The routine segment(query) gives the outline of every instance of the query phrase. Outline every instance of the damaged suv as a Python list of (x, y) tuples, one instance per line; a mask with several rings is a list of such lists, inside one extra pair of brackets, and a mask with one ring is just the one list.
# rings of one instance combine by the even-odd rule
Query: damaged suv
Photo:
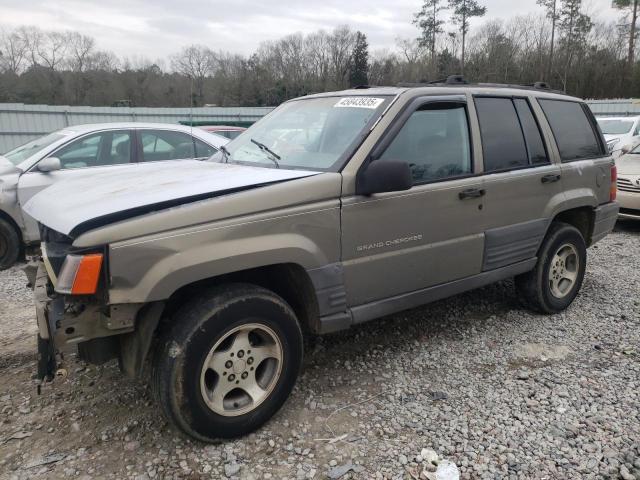
[(54, 185), (32, 199), (25, 210), (40, 223), (43, 249), (34, 284), (39, 335), (39, 378), (49, 380), (64, 366), (64, 352), (75, 349), (87, 361), (98, 363), (117, 357), (124, 374), (138, 378), (149, 359), (153, 390), (167, 418), (187, 435), (205, 441), (247, 434), (263, 424), (283, 405), (294, 385), (303, 359), (303, 332), (325, 334), (514, 276), (519, 295), (533, 310), (551, 314), (566, 309), (577, 296), (585, 274), (587, 248), (611, 232), (617, 216), (615, 167), (591, 112), (581, 100), (553, 92), (543, 85), (521, 88), (493, 85), (468, 85), (455, 78), (439, 84), (350, 90), (309, 96), (284, 103), (219, 152), (215, 162), (182, 162), (179, 167), (166, 164), (127, 179), (107, 173), (92, 177), (91, 184), (72, 180)]

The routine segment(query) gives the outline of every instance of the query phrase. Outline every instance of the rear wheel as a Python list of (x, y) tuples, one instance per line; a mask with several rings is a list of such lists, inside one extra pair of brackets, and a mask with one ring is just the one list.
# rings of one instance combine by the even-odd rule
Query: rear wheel
[(564, 310), (571, 304), (577, 295), (583, 282), (586, 266), (587, 255), (585, 242), (581, 232), (574, 227), (564, 223), (554, 222), (551, 226), (547, 235), (541, 247), (536, 267), (531, 271), (516, 277), (516, 287), (528, 306), (541, 313), (556, 313)]
[(156, 352), (153, 365), (153, 388), (158, 401), (168, 419), (186, 434), (203, 441), (240, 436), (255, 430), (275, 414), (287, 399), (295, 383), (302, 361), (302, 336), (299, 324), (290, 306), (281, 298), (272, 292), (253, 285), (236, 284), (207, 290), (176, 313), (173, 318), (174, 324), (161, 339), (161, 347)]
[(10, 268), (18, 260), (20, 253), (20, 237), (14, 226), (5, 220), (0, 219), (0, 270), (4, 270)]

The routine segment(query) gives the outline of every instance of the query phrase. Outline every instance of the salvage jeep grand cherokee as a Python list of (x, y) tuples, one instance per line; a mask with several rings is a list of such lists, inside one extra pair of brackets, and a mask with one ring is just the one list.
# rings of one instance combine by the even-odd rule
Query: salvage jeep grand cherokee
[(204, 441), (243, 435), (262, 425), (282, 406), (294, 386), (303, 359), (303, 330), (322, 335), (513, 276), (520, 296), (534, 310), (551, 314), (566, 309), (577, 296), (585, 274), (586, 248), (610, 233), (617, 218), (615, 168), (594, 118), (582, 100), (551, 92), (542, 85), (527, 88), (457, 84), (455, 79), (438, 85), (360, 89), (314, 95), (284, 103), (217, 154), (216, 162), (183, 162), (178, 166), (157, 164), (125, 179), (109, 172), (86, 181), (70, 181), (55, 185), (35, 197), (25, 208), (41, 225), (43, 248), (35, 286), (39, 335), (39, 378), (50, 379), (62, 364), (64, 351), (76, 347), (80, 357), (95, 363), (118, 357), (123, 373), (138, 377), (147, 358), (151, 360), (153, 390), (167, 418), (184, 433)]

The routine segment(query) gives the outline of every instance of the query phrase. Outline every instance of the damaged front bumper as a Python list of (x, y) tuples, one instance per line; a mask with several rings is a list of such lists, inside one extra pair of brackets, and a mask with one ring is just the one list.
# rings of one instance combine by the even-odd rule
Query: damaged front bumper
[(36, 271), (35, 280), (29, 282), (33, 284), (34, 292), (34, 297), (38, 330), (38, 357), (36, 377), (40, 382), (52, 380), (57, 369), (58, 362), (55, 345), (55, 337), (58, 321), (64, 316), (64, 299), (60, 296), (51, 298), (48, 293), (49, 279), (43, 262), (37, 265)]
[[(35, 278), (29, 282), (33, 284), (38, 330), (38, 361), (36, 377), (40, 382), (50, 381), (58, 374), (65, 374), (61, 368), (64, 354), (83, 348), (84, 357), (100, 357), (104, 360), (113, 355), (114, 349), (117, 345), (116, 336), (134, 332), (136, 316), (141, 304), (113, 305), (106, 305), (88, 297), (71, 299), (67, 296), (55, 293), (44, 260), (37, 263)], [(103, 339), (114, 340), (109, 342), (94, 343)], [(109, 351), (105, 353), (104, 345), (109, 346)]]

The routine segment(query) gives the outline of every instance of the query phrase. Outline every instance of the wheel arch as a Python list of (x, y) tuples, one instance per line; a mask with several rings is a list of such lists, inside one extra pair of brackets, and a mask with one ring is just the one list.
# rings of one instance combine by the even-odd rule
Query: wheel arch
[(166, 302), (163, 318), (170, 318), (172, 313), (174, 312), (193, 295), (205, 288), (228, 283), (247, 283), (262, 287), (275, 293), (284, 299), (293, 309), (303, 328), (309, 328), (318, 316), (319, 312), (318, 300), (314, 286), (308, 272), (301, 265), (294, 263), (280, 263), (270, 265), (246, 269), (223, 274), (196, 281), (181, 287), (172, 294)]
[(562, 222), (573, 226), (581, 232), (587, 246), (592, 245), (592, 238), (595, 220), (595, 211), (593, 207), (589, 205), (583, 205), (585, 206), (574, 207), (561, 211), (554, 216), (551, 223), (556, 222)]
[[(299, 321), (302, 329), (307, 332), (314, 331), (319, 317), (319, 301), (311, 277), (303, 267), (294, 263), (281, 263), (228, 273), (193, 282), (183, 286), (176, 291), (164, 302), (152, 302), (138, 312), (135, 331), (123, 336), (120, 355), (121, 369), (130, 377), (139, 377), (145, 360), (153, 342), (148, 340), (156, 338), (177, 321), (174, 315), (190, 298), (211, 287), (218, 285), (237, 283), (252, 284), (269, 290), (280, 296), (290, 305)], [(128, 351), (123, 355), (123, 349), (136, 351)]]

